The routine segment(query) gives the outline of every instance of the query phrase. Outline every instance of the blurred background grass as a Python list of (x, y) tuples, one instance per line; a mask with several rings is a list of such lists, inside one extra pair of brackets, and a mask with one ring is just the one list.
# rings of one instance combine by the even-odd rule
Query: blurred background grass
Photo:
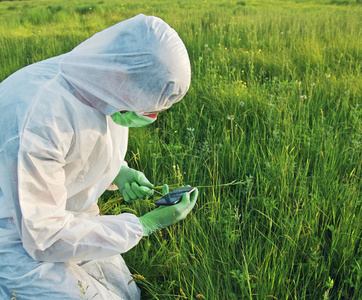
[[(361, 7), (357, 1), (291, 1), (268, 0), (232, 1), (147, 1), (48, 1), (0, 1), (0, 81), (27, 64), (67, 52), (94, 33), (139, 13), (159, 16), (174, 27), (184, 41), (189, 52), (192, 68), (192, 85), (184, 100), (159, 115), (158, 121), (148, 127), (131, 129), (127, 159), (131, 167), (142, 170), (157, 187), (167, 183), (175, 187), (184, 184), (201, 186), (199, 200), (192, 214), (184, 221), (144, 239), (124, 256), (143, 294), (143, 299), (343, 299), (362, 299), (361, 163), (362, 159), (361, 42)], [(103, 213), (135, 212), (138, 216), (153, 208), (152, 199), (136, 201), (133, 205), (126, 205), (117, 192), (106, 192), (99, 202)], [(224, 185), (235, 181), (239, 184)]]

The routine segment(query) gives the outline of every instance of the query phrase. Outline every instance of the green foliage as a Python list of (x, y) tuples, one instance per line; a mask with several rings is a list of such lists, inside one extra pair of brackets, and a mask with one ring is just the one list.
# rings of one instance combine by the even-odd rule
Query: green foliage
[[(66, 52), (96, 32), (138, 13), (157, 15), (174, 27), (188, 47), (192, 68), (192, 85), (184, 100), (159, 115), (159, 119), (151, 126), (131, 129), (127, 159), (131, 167), (144, 171), (148, 178), (157, 186), (167, 183), (175, 187), (184, 184), (201, 186), (197, 207), (185, 221), (145, 238), (124, 256), (145, 299), (267, 299), (362, 299), (361, 197), (362, 153), (361, 14), (362, 10), (357, 1), (304, 0), (194, 1), (64, 1), (44, 1), (0, 3), (0, 81), (27, 64)], [(112, 214), (130, 212), (141, 215), (154, 208), (153, 199), (140, 200), (128, 206), (117, 192), (106, 192), (100, 200), (101, 212)], [(222, 185), (235, 180), (243, 184)]]
[(92, 13), (94, 13), (97, 6), (95, 5), (87, 5), (85, 6), (76, 7), (75, 9), (75, 12), (80, 13), (78, 14), (84, 15)]

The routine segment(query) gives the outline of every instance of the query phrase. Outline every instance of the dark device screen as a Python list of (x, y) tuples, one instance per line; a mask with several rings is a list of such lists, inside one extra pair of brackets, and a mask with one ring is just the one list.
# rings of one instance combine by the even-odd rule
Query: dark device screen
[(167, 194), (157, 201), (154, 203), (158, 206), (163, 205), (173, 205), (178, 203), (181, 201), (182, 197), (185, 193), (190, 193), (196, 189), (193, 187), (182, 187), (184, 188), (179, 188), (174, 190)]

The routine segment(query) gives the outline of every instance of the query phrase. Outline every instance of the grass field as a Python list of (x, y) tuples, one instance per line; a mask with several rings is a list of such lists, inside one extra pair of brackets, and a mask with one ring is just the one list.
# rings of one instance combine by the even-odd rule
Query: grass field
[[(123, 255), (146, 299), (362, 299), (362, 138), (361, 23), (362, 7), (358, 1), (298, 0), (248, 0), (242, 1), (220, 0), (162, 0), (46, 1), (0, 1), (0, 81), (27, 64), (69, 51), (79, 43), (98, 31), (139, 13), (159, 16), (176, 29), (188, 48), (192, 67), (192, 85), (184, 100), (161, 114), (155, 123), (145, 128), (131, 129), (127, 159), (131, 166), (142, 171), (157, 187), (167, 182), (172, 188), (186, 183), (200, 188), (198, 204), (185, 221), (141, 240), (138, 246)], [(114, 214), (130, 211), (140, 215), (153, 208), (153, 199), (140, 200), (129, 206), (115, 192), (107, 192), (100, 200), (102, 213)]]

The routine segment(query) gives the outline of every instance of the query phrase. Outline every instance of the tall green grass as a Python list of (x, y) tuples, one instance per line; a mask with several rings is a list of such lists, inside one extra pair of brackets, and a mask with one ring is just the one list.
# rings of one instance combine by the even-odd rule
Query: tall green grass
[[(283, 299), (362, 299), (361, 189), (362, 161), (361, 7), (357, 1), (280, 1), (276, 0), (224, 1), (100, 1), (48, 1), (0, 2), (0, 80), (4, 79), (14, 71), (30, 63), (66, 52), (94, 33), (120, 21), (140, 13), (159, 16), (177, 30), (188, 48), (192, 66), (192, 85), (184, 100), (159, 115), (159, 120), (147, 128), (131, 129), (127, 159), (132, 167), (143, 171), (156, 186), (167, 183), (173, 186), (188, 184), (200, 187), (200, 196), (196, 207), (186, 220), (143, 239), (136, 247), (124, 255), (126, 261), (143, 293), (143, 299)], [(118, 193), (107, 192), (99, 201), (103, 212), (115, 214), (128, 211), (141, 215), (154, 207), (152, 199), (140, 200), (127, 206)]]

